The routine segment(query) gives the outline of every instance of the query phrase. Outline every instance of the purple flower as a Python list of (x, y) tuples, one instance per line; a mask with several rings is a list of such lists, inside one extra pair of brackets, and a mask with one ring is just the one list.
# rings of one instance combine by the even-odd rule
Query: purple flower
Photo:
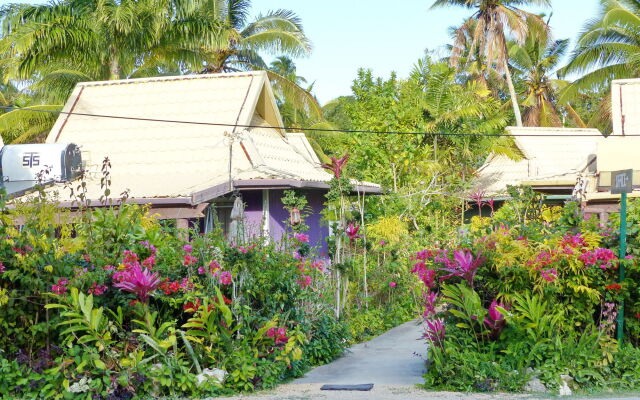
[(0, 274), (4, 273), (5, 271), (5, 267), (3, 263), (1, 261), (0, 264)]
[(444, 323), (444, 321), (441, 317), (440, 319), (426, 320), (425, 323), (425, 331), (422, 337), (428, 340), (435, 345), (442, 347), (444, 343), (446, 329)]
[(470, 287), (473, 287), (473, 281), (478, 268), (485, 260), (483, 257), (474, 258), (473, 254), (469, 251), (456, 250), (454, 253), (454, 263), (446, 263), (449, 264), (439, 270), (447, 272), (449, 273), (441, 277), (440, 280), (443, 281), (454, 276), (460, 277), (466, 280)]
[(121, 276), (121, 281), (114, 284), (113, 286), (125, 291), (133, 293), (137, 295), (140, 301), (146, 302), (150, 293), (158, 287), (161, 283), (161, 281), (157, 273), (154, 273), (144, 267), (144, 269), (138, 265), (136, 265), (125, 271)]
[(193, 249), (193, 247), (189, 244), (185, 244), (183, 247), (184, 252), (188, 254), (192, 253)]
[(390, 282), (389, 285), (389, 287), (394, 288), (398, 285), (397, 284), (396, 282)]

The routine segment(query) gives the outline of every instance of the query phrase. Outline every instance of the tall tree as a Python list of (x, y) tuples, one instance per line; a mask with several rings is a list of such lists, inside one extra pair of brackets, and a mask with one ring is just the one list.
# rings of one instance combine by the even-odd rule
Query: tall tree
[(223, 22), (223, 28), (227, 41), (224, 45), (211, 48), (205, 48), (205, 72), (217, 72), (252, 69), (268, 69), (260, 53), (265, 52), (276, 55), (285, 55), (294, 57), (308, 55), (311, 50), (311, 44), (304, 31), (299, 17), (290, 10), (278, 10), (258, 15), (252, 22), (248, 22), (251, 0), (204, 0), (199, 3), (198, 9), (200, 13), (212, 19)]
[(524, 44), (513, 42), (509, 43), (509, 63), (519, 79), (522, 89), (521, 94), (524, 99), (521, 103), (524, 107), (523, 122), (525, 126), (563, 126), (562, 116), (556, 104), (558, 90), (560, 83), (554, 76), (560, 63), (568, 51), (569, 39), (553, 40), (548, 30), (544, 29), (539, 29), (534, 25), (530, 29)]
[[(474, 14), (466, 20), (460, 28), (456, 38), (457, 42), (465, 40), (465, 33), (470, 31), (470, 25), (475, 24), (472, 36), (473, 40), (470, 51), (474, 52), (476, 47), (480, 48), (488, 63), (495, 63), (497, 70), (505, 74), (505, 78), (508, 86), (517, 126), (522, 126), (522, 119), (517, 96), (509, 68), (508, 61), (507, 36), (509, 32), (517, 43), (524, 43), (529, 27), (527, 20), (536, 20), (543, 27), (545, 22), (539, 17), (523, 10), (517, 6), (530, 5), (537, 5), (550, 6), (550, 0), (436, 0), (431, 8), (459, 6), (474, 10)], [(460, 43), (454, 44), (451, 60), (455, 67), (460, 57), (458, 50), (465, 47)]]
[[(580, 35), (576, 47), (572, 53), (568, 65), (560, 71), (561, 76), (576, 75), (581, 75), (563, 90), (560, 97), (560, 102), (566, 102), (580, 97), (585, 93), (607, 91), (611, 81), (615, 79), (635, 78), (640, 77), (640, 0), (600, 0), (600, 11), (598, 16), (587, 23)], [(607, 94), (598, 108), (600, 110), (588, 124), (606, 130), (610, 130), (610, 94)]]
[[(52, 107), (62, 105), (77, 82), (83, 81), (119, 79), (163, 75), (174, 75), (195, 72), (218, 72), (239, 69), (267, 69), (259, 55), (261, 51), (273, 53), (281, 52), (296, 55), (309, 53), (310, 46), (297, 17), (289, 11), (279, 10), (257, 18), (254, 22), (247, 24), (250, 0), (61, 0), (39, 5), (10, 4), (0, 8), (2, 35), (0, 42), (0, 68), (5, 74), (5, 79), (22, 81), (21, 87), (27, 85), (33, 104), (45, 104)], [(271, 72), (270, 77), (291, 98), (300, 99), (295, 103), (319, 113), (320, 107), (312, 96), (282, 76)]]

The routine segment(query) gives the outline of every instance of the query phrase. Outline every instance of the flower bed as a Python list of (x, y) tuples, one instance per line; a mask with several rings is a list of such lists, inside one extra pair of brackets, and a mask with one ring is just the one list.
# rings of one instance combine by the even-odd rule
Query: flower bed
[[(640, 320), (639, 270), (635, 257), (638, 250), (632, 237), (629, 257), (622, 261), (617, 260), (617, 226), (614, 218), (606, 226), (593, 219), (582, 219), (572, 202), (563, 208), (535, 205), (524, 219), (521, 204), (515, 203), (504, 206), (490, 218), (474, 217), (471, 223), (460, 235), (459, 242), (451, 247), (422, 250), (413, 256), (413, 271), (424, 284), (425, 339), (429, 342), (429, 359), (425, 385), (430, 388), (472, 391), (516, 391), (542, 389), (540, 382), (549, 390), (565, 393), (573, 389), (585, 390), (601, 388), (636, 389), (640, 386)], [(625, 323), (623, 348), (616, 340), (616, 316), (623, 311)], [(618, 269), (623, 262), (627, 269), (627, 280), (618, 283)], [(632, 217), (638, 214), (638, 204), (634, 203), (631, 212)], [(619, 306), (624, 299), (624, 311)]]
[[(0, 237), (0, 331), (0, 398), (147, 398), (159, 396), (206, 396), (271, 387), (285, 379), (298, 376), (310, 366), (328, 362), (341, 354), (347, 341), (347, 325), (336, 320), (328, 299), (327, 276), (322, 263), (300, 250), (308, 239), (302, 233), (292, 237), (287, 251), (277, 251), (274, 247), (258, 242), (230, 246), (219, 233), (195, 237), (187, 244), (184, 235), (162, 226), (147, 214), (144, 208), (131, 205), (84, 212), (70, 224), (59, 224), (54, 205), (41, 199), (9, 211), (0, 202)], [(14, 217), (24, 222), (21, 230), (14, 228)]]

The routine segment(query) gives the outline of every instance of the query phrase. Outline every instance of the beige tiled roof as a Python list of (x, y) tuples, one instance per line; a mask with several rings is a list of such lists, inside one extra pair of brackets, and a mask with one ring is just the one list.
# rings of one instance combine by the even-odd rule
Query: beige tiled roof
[[(100, 168), (105, 157), (109, 158), (111, 165), (112, 194), (116, 196), (127, 189), (131, 198), (191, 198), (194, 204), (231, 190), (230, 181), (253, 179), (287, 179), (326, 182), (332, 177), (321, 169), (315, 155), (309, 145), (304, 134), (288, 134), (275, 128), (283, 125), (265, 72), (246, 72), (241, 73), (180, 76), (83, 83), (78, 84), (63, 111), (75, 113), (95, 114), (139, 118), (135, 119), (110, 118), (62, 113), (47, 138), (47, 143), (72, 142), (80, 146), (88, 174), (88, 198), (98, 199), (103, 191), (100, 187)], [(171, 120), (176, 122), (149, 121), (149, 119)], [(258, 125), (258, 129), (243, 126)], [(185, 122), (197, 122), (202, 124), (180, 123)]]
[[(508, 127), (508, 132), (515, 135), (515, 143), (524, 155), (524, 159), (516, 162), (503, 155), (490, 155), (486, 162), (478, 171), (478, 176), (474, 184), (474, 191), (482, 191), (489, 196), (505, 195), (507, 185), (517, 185), (524, 181), (538, 181), (542, 183), (552, 181), (576, 181), (578, 173), (586, 169), (588, 162), (595, 156), (598, 141), (601, 137), (599, 131), (595, 129), (539, 128), (524, 128)], [(560, 136), (539, 136), (557, 134)]]

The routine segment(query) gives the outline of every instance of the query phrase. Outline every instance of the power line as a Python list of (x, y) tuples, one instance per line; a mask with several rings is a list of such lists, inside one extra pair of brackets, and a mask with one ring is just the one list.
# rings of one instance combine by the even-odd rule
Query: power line
[[(459, 136), (482, 137), (506, 137), (510, 136), (515, 137), (600, 137), (605, 138), (605, 136), (600, 134), (589, 134), (585, 135), (569, 134), (522, 134), (500, 133), (495, 134), (479, 133), (426, 132), (410, 131), (406, 132), (398, 131), (356, 130), (312, 128), (277, 126), (249, 125), (226, 123), (205, 122), (148, 118), (143, 117), (121, 116), (114, 115), (59, 111), (31, 108), (4, 106), (0, 106), (0, 109), (4, 109), (10, 111), (17, 110), (48, 113), (114, 119), (167, 123), (198, 125), (249, 128), (262, 128), (284, 130), (294, 130), (310, 132), (327, 133), (345, 133), (368, 134), (407, 135), (442, 136)], [(627, 134), (626, 137), (636, 136), (640, 136), (640, 134)]]

